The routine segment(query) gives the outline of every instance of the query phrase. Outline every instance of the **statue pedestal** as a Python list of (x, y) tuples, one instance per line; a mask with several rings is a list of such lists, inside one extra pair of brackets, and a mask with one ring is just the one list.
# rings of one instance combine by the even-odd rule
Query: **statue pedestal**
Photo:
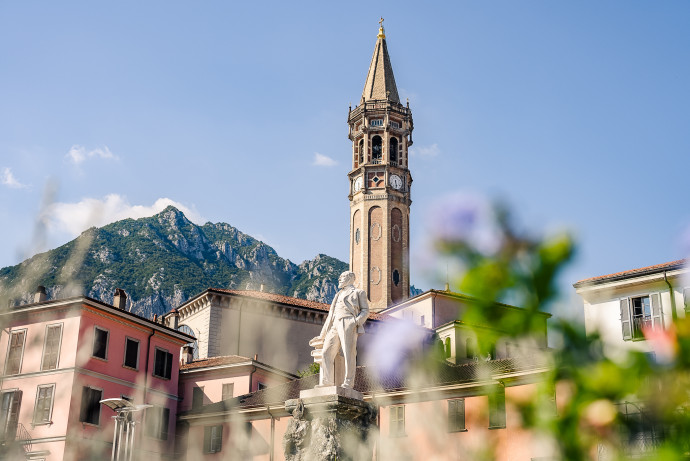
[(283, 446), (287, 461), (303, 461), (350, 460), (355, 461), (372, 459), (376, 427), (376, 407), (362, 400), (362, 394), (354, 390), (335, 386), (319, 387), (302, 391), (299, 398), (285, 401), (285, 409), (293, 415), (284, 437)]

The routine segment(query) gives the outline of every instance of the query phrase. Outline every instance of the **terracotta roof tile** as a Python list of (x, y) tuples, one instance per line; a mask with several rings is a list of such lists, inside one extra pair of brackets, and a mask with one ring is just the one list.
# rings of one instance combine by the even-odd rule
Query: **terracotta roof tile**
[(663, 271), (663, 270), (673, 268), (679, 268), (687, 263), (686, 258), (665, 263), (625, 271), (604, 275), (583, 279), (575, 283), (574, 286), (577, 287), (585, 284), (604, 281), (612, 279), (616, 279), (625, 278), (629, 276), (641, 275)]
[(251, 362), (252, 358), (234, 355), (230, 355), (228, 356), (219, 356), (196, 360), (190, 363), (181, 365), (179, 370), (195, 369), (200, 368), (234, 364), (241, 363)]
[[(250, 290), (237, 290), (229, 289), (209, 288), (209, 290), (217, 292), (249, 297), (283, 304), (320, 310), (326, 312), (330, 310), (330, 304), (313, 301), (265, 292)], [(390, 318), (389, 316), (370, 312), (369, 319), (378, 321)]]

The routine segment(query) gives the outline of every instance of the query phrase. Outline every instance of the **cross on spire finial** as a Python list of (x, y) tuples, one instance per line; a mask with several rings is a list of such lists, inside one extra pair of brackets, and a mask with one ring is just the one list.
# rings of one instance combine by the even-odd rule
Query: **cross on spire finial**
[(381, 38), (386, 39), (383, 25), (384, 19), (382, 16), (379, 21), (380, 26), (378, 36), (378, 38)]

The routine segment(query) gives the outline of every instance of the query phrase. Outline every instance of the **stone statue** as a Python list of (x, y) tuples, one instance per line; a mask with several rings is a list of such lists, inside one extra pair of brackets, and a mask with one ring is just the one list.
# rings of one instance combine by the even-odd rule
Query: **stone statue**
[(320, 376), (319, 387), (333, 386), (335, 377), (335, 359), (339, 351), (343, 353), (345, 365), (345, 377), (341, 387), (353, 389), (356, 368), (356, 348), (358, 336), (364, 333), (364, 324), (369, 314), (369, 310), (366, 292), (354, 286), (355, 276), (353, 272), (346, 271), (341, 274), (339, 278), (338, 292), (334, 298), (328, 315), (320, 335), (311, 341), (323, 340), (323, 357), (320, 369)]

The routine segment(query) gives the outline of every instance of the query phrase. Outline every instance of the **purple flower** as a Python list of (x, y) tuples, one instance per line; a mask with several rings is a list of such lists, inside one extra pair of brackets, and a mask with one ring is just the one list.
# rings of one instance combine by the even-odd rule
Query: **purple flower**
[(462, 243), (482, 254), (487, 255), (495, 254), (500, 248), (503, 242), (503, 234), (498, 223), (493, 206), (485, 197), (467, 193), (457, 193), (443, 198), (434, 205), (432, 211), (431, 226), (431, 234), (436, 241), (443, 243)]

